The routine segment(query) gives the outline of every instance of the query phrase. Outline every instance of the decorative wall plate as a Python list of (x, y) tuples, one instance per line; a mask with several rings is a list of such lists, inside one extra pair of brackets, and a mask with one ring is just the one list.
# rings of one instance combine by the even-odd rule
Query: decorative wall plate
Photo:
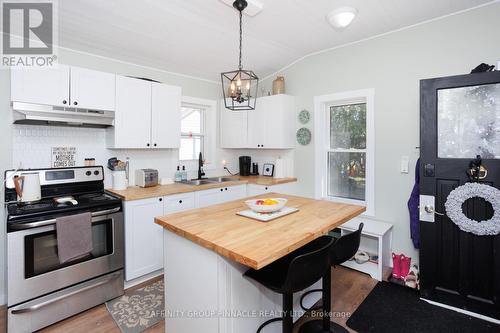
[(304, 127), (299, 129), (296, 134), (297, 142), (302, 145), (308, 145), (311, 141), (312, 136), (311, 131), (307, 128)]
[(298, 115), (298, 119), (300, 123), (305, 124), (309, 122), (310, 118), (310, 113), (309, 111), (304, 109), (305, 110), (300, 111)]

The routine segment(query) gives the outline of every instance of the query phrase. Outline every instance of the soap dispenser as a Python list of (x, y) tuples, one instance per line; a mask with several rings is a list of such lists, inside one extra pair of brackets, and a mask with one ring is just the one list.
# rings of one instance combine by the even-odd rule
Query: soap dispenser
[(181, 175), (182, 181), (187, 181), (187, 172), (184, 165), (183, 167), (182, 165), (182, 170)]
[(182, 174), (180, 170), (180, 166), (177, 166), (177, 171), (175, 173), (175, 181), (178, 182), (182, 181)]

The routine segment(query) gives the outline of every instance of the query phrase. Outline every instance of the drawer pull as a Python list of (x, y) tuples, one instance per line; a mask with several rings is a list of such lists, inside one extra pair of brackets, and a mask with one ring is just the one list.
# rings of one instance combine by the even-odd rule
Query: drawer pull
[(181, 200), (179, 200), (179, 202), (181, 205), (183, 201)]

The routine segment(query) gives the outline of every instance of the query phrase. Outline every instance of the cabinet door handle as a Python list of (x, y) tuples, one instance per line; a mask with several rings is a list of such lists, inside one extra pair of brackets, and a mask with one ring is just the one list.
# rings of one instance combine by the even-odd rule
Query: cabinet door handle
[(225, 188), (226, 191), (229, 189)]
[(222, 187), (220, 190), (221, 192), (225, 190), (223, 189)]
[(75, 105), (78, 105), (78, 102), (76, 101), (75, 100), (73, 104)]
[(158, 144), (154, 143), (154, 147), (158, 146), (156, 145)]
[(159, 198), (160, 203), (163, 199), (161, 198)]
[(62, 101), (63, 104), (67, 104), (67, 101), (65, 100)]
[(150, 143), (147, 143), (147, 147), (150, 147)]
[(268, 190), (268, 187), (265, 187), (265, 190)]
[(181, 200), (179, 200), (179, 202), (181, 205), (183, 201)]

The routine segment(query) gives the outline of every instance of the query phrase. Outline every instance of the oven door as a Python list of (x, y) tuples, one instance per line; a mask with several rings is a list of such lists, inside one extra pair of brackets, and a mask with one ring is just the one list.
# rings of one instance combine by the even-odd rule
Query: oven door
[(55, 220), (51, 220), (15, 225), (18, 231), (8, 232), (8, 306), (12, 306), (51, 292), (124, 268), (124, 230), (123, 213), (119, 212), (120, 208), (116, 208), (104, 211), (92, 213), (92, 228), (93, 250), (88, 256), (60, 265), (57, 253), (57, 241)]

